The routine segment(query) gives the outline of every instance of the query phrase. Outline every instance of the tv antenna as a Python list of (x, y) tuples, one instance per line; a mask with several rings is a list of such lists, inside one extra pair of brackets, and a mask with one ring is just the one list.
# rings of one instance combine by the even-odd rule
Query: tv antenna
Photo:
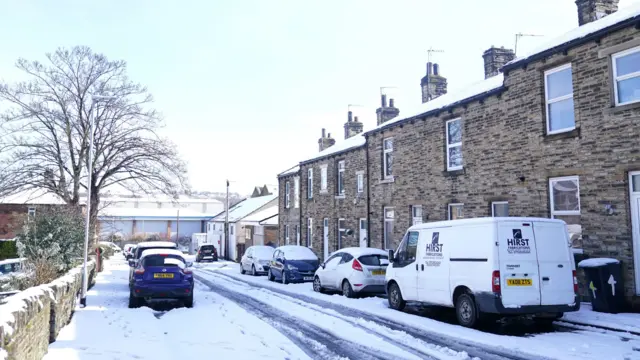
[(351, 111), (351, 107), (363, 107), (362, 105), (352, 104), (348, 104), (348, 111)]
[(514, 55), (517, 55), (518, 42), (521, 37), (541, 37), (545, 35), (532, 34), (518, 33), (516, 34), (515, 35), (515, 42)]
[(394, 86), (382, 86), (384, 87), (380, 87), (380, 95), (383, 95), (383, 90), (385, 89), (398, 88)]
[(431, 62), (431, 59), (432, 53), (444, 53), (444, 50), (433, 49), (431, 46), (427, 51), (428, 55), (428, 62)]

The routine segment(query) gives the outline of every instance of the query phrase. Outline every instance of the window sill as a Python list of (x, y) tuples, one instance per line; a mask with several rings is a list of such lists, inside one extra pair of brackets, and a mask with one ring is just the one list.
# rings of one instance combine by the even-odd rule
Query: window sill
[(619, 105), (605, 109), (605, 113), (609, 115), (613, 115), (630, 110), (636, 109), (640, 109), (640, 101), (635, 101), (637, 102), (630, 103), (623, 105)]
[(567, 131), (550, 134), (546, 134), (543, 140), (543, 142), (553, 141), (563, 139), (576, 138), (580, 138), (580, 134), (581, 132), (580, 127), (576, 127), (576, 128)]
[(321, 190), (320, 189), (319, 194), (328, 194), (328, 190)]
[(338, 199), (345, 199), (346, 196), (344, 195), (337, 195), (333, 198)]
[(391, 183), (395, 182), (395, 177), (392, 176), (388, 178), (381, 179), (377, 182), (380, 184)]
[(443, 174), (446, 177), (453, 177), (463, 175), (465, 174), (465, 171), (464, 166), (463, 168), (448, 170), (444, 171)]

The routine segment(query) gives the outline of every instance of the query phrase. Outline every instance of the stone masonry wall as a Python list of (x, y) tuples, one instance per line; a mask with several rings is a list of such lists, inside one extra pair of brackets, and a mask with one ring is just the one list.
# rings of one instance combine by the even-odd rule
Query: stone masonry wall
[[(286, 238), (285, 225), (288, 225), (289, 237), (289, 244), (296, 244), (295, 226), (300, 226), (300, 207), (295, 208), (295, 178), (299, 176), (298, 172), (289, 174), (278, 177), (279, 187), (278, 205), (279, 211), (279, 225), (278, 238), (273, 241), (279, 245), (279, 246), (286, 245)], [(285, 200), (286, 183), (290, 182), (290, 208), (285, 208)], [(299, 206), (302, 206), (302, 196), (300, 193), (300, 202)]]
[[(8, 360), (41, 360), (47, 352), (49, 343), (53, 342), (62, 328), (69, 323), (76, 304), (76, 295), (81, 291), (82, 281), (82, 266), (73, 269), (64, 276), (48, 284), (30, 288), (6, 299), (0, 305), (0, 347), (8, 352)], [(95, 262), (91, 260), (88, 264), (89, 281), (90, 287), (94, 282)]]
[[(365, 148), (361, 147), (337, 155), (315, 161), (301, 166), (301, 202), (303, 214), (301, 236), (301, 244), (306, 244), (307, 232), (307, 219), (312, 217), (313, 225), (311, 247), (321, 260), (324, 260), (324, 246), (323, 237), (324, 227), (323, 220), (328, 218), (328, 254), (338, 250), (338, 219), (344, 219), (346, 227), (354, 232), (352, 236), (344, 238), (341, 248), (359, 246), (359, 219), (367, 217), (367, 193), (366, 160)], [(337, 196), (337, 165), (340, 160), (345, 160), (344, 184), (345, 192), (344, 196)], [(313, 168), (313, 199), (307, 199), (307, 180), (309, 168)], [(321, 192), (321, 166), (327, 166), (327, 190)], [(357, 172), (363, 172), (364, 187), (362, 193), (357, 193)]]

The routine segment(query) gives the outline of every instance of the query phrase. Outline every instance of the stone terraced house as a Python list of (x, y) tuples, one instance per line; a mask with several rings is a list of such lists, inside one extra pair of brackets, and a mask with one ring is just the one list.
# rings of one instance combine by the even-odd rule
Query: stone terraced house
[[(290, 219), (298, 222), (302, 243), (312, 247), (320, 257), (341, 247), (363, 245), (394, 250), (409, 226), (421, 222), (484, 216), (527, 216), (559, 218), (566, 221), (577, 260), (586, 257), (613, 257), (622, 261), (626, 295), (631, 304), (640, 309), (640, 124), (640, 3), (617, 12), (617, 0), (577, 0), (579, 27), (546, 43), (543, 47), (514, 59), (513, 50), (493, 47), (484, 53), (485, 79), (454, 93), (447, 93), (447, 84), (437, 64), (428, 63), (426, 75), (421, 81), (423, 103), (420, 110), (410, 114), (403, 114), (383, 97), (376, 127), (362, 133), (362, 124), (355, 126), (350, 114), (345, 129), (345, 139), (335, 144), (323, 134), (319, 154), (299, 163), (300, 212)], [(287, 178), (280, 176), (280, 189)]]

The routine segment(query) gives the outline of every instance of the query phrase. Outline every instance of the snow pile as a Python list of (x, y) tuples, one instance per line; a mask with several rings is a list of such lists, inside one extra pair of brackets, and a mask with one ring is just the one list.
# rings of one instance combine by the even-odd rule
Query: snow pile
[(591, 259), (586, 259), (581, 261), (578, 263), (578, 267), (583, 268), (588, 268), (604, 266), (610, 264), (616, 264), (620, 263), (620, 261), (616, 259), (608, 258), (589, 258)]
[(278, 249), (284, 252), (285, 259), (298, 260), (318, 260), (318, 258), (308, 247), (291, 245), (289, 246), (283, 246)]

